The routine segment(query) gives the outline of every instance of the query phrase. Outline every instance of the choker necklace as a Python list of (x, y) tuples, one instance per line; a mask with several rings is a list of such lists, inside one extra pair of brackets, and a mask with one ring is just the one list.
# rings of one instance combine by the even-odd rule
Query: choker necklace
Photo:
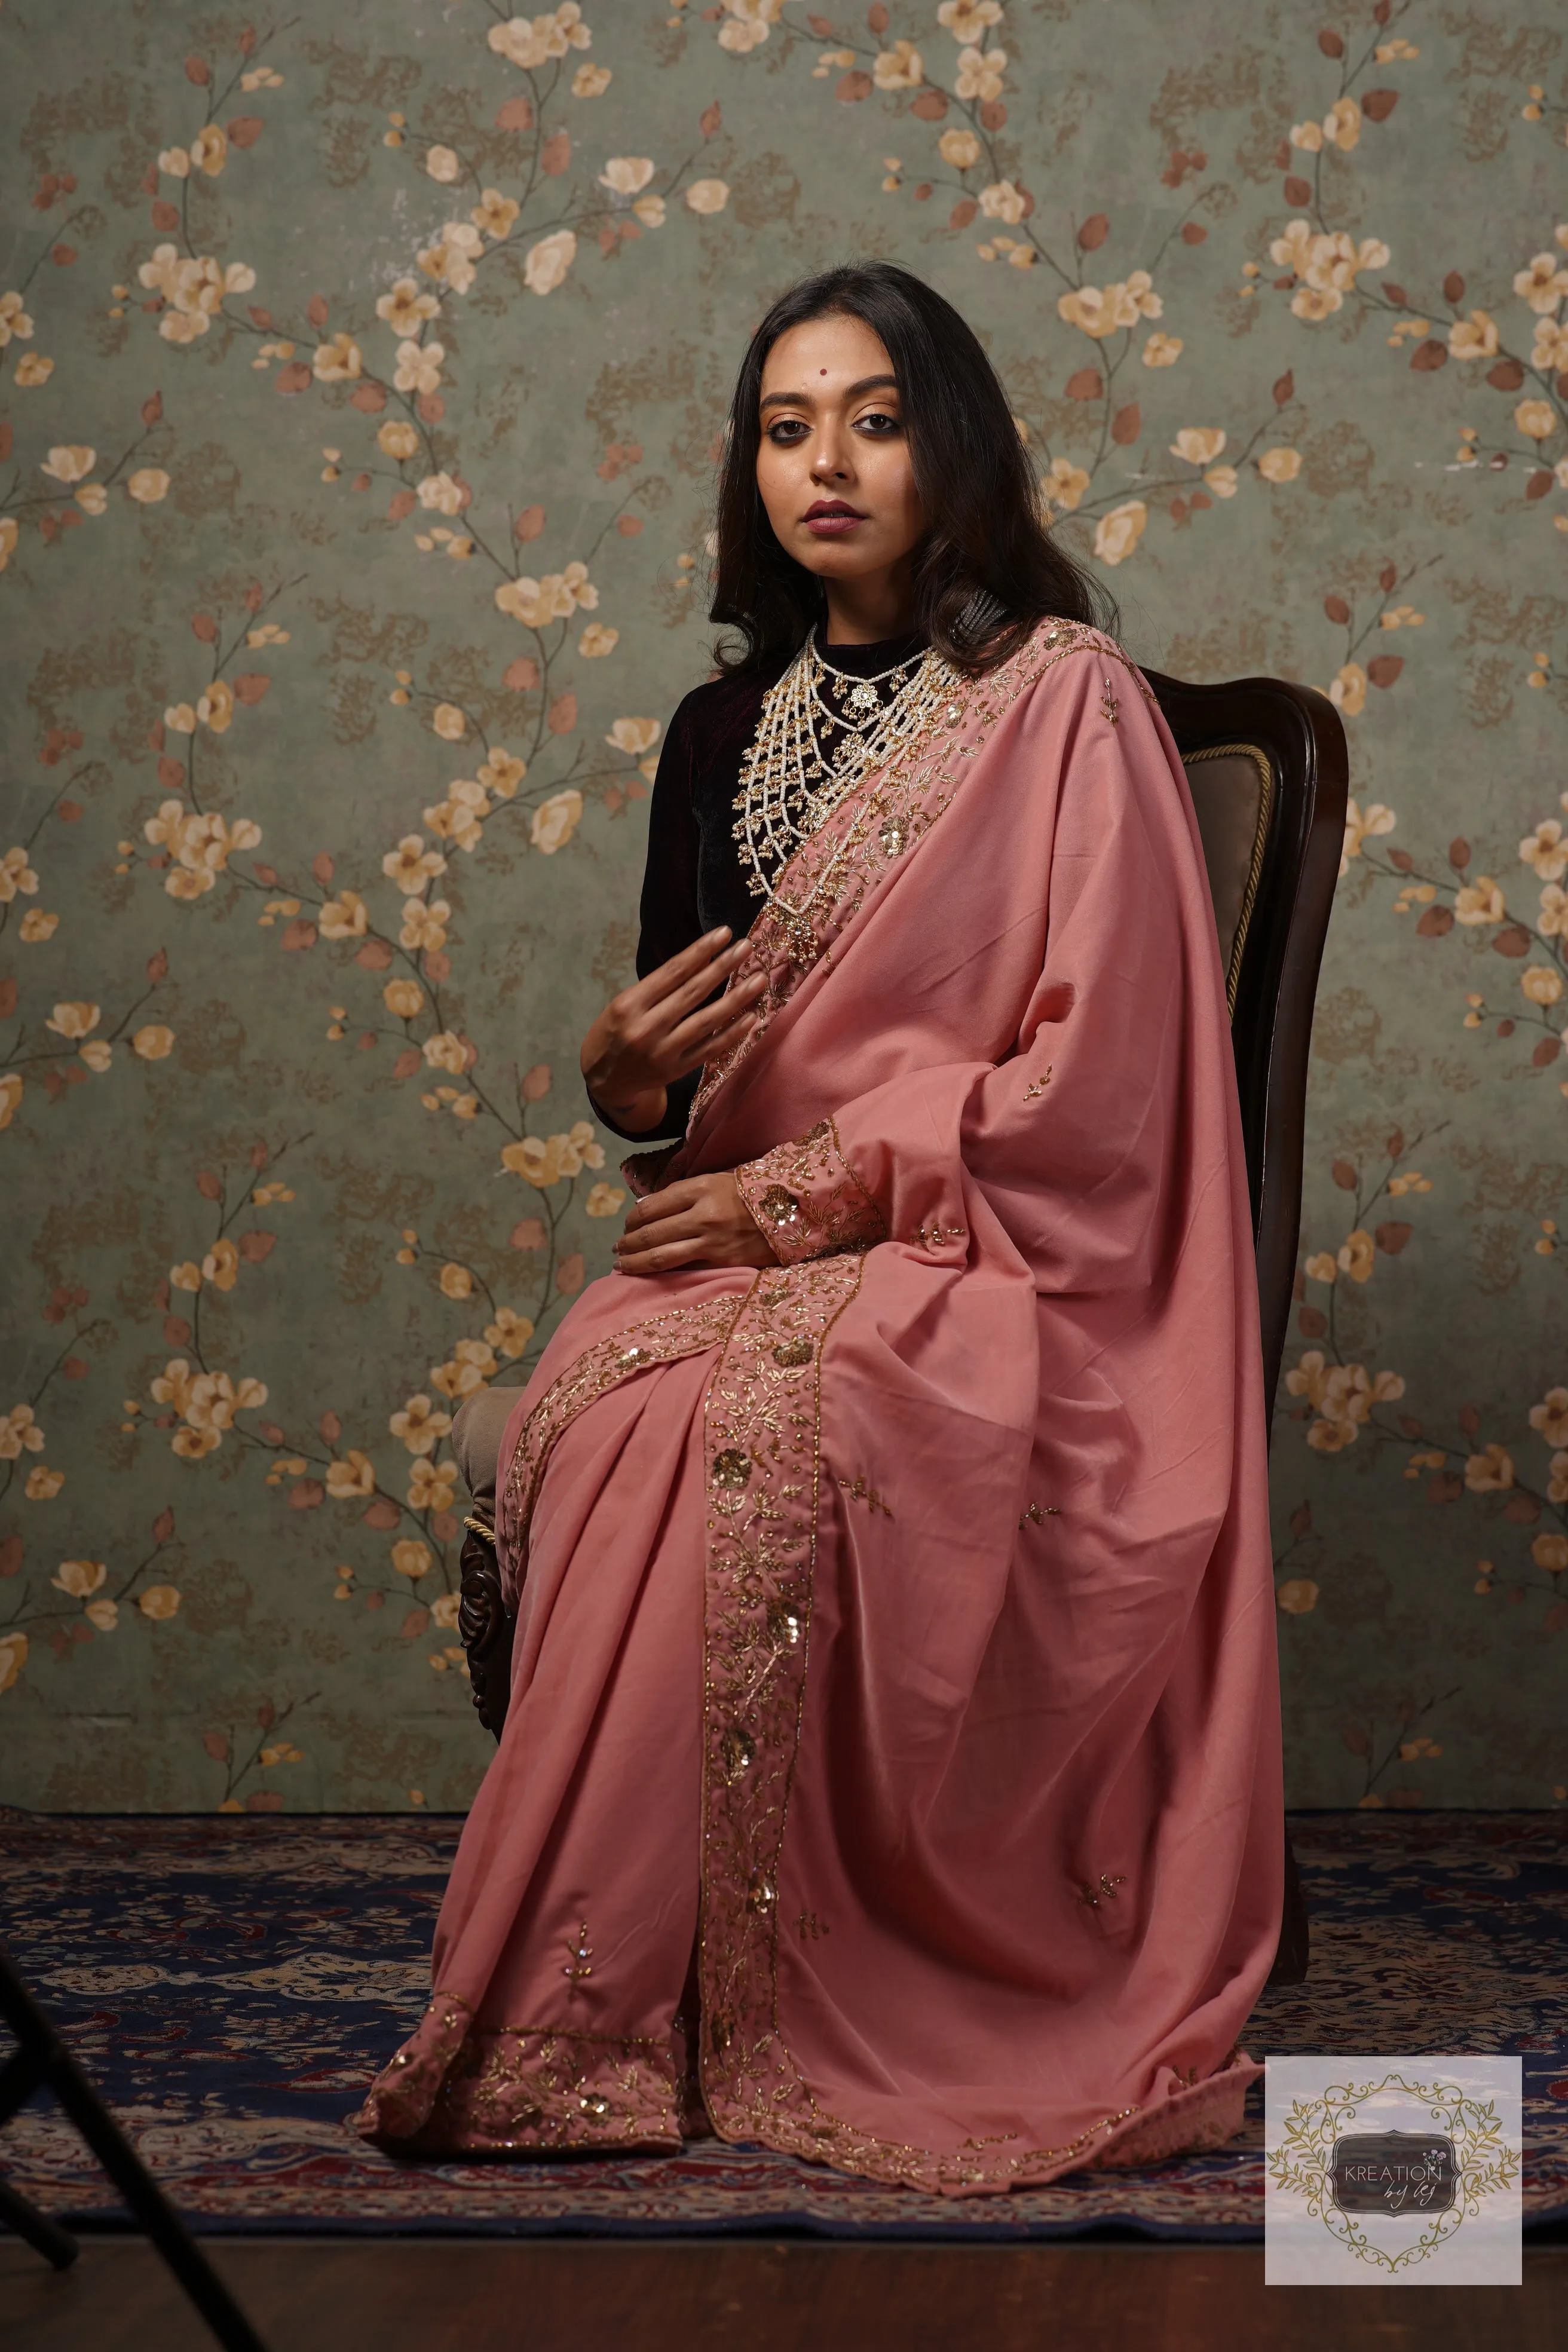
[[(858, 783), (931, 724), (940, 703), (961, 682), (947, 662), (928, 648), (868, 678), (836, 667), (820, 649), (815, 626), (797, 657), (764, 698), (754, 736), (742, 769), (733, 837), (741, 845), (750, 893), (768, 900), (791, 931), (805, 919), (805, 908), (793, 908), (777, 897), (770, 880)], [(892, 682), (886, 700), (877, 690)]]

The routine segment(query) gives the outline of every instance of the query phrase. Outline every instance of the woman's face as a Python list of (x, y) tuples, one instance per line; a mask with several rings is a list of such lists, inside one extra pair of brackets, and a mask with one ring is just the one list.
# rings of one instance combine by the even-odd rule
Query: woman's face
[(900, 398), (887, 350), (870, 327), (851, 316), (827, 315), (787, 331), (773, 345), (764, 365), (760, 395), (761, 434), (755, 467), (759, 491), (774, 534), (786, 552), (824, 580), (851, 582), (892, 572), (906, 561), (927, 525), (916, 490)]

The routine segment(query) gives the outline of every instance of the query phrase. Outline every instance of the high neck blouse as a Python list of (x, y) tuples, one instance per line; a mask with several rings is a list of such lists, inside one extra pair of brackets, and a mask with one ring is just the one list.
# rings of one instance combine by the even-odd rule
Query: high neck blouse
[[(726, 924), (736, 939), (748, 935), (765, 901), (752, 894), (733, 831), (742, 769), (758, 724), (764, 697), (787, 665), (781, 664), (765, 675), (716, 678), (696, 688), (680, 703), (665, 736), (652, 793), (636, 972), (640, 979), (711, 929)], [(924, 639), (913, 634), (871, 644), (822, 646), (836, 669), (869, 679), (921, 653)], [(684, 1133), (700, 1072), (669, 1087), (666, 1120), (638, 1141), (665, 1140)], [(625, 1135), (600, 1106), (594, 1106), (602, 1123)], [(890, 699), (889, 688), (878, 688), (879, 699)]]

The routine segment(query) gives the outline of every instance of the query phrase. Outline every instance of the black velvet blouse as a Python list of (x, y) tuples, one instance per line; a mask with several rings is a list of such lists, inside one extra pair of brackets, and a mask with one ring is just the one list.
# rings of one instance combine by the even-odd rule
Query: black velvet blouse
[[(781, 671), (767, 676), (715, 679), (691, 691), (679, 705), (665, 737), (653, 788), (636, 970), (640, 979), (711, 929), (726, 924), (737, 939), (748, 934), (764, 901), (752, 894), (733, 832), (742, 762), (753, 738), (765, 693)], [(835, 667), (865, 678), (908, 660), (921, 650), (921, 639), (910, 635), (868, 645), (826, 645), (823, 649)], [(684, 1134), (700, 1071), (669, 1087), (665, 1120), (638, 1141), (665, 1141)], [(598, 1119), (617, 1133), (626, 1133), (595, 1103)]]

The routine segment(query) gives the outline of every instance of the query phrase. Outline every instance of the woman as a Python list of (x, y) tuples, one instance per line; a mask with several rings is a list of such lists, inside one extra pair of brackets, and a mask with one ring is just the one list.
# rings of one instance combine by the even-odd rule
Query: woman
[(671, 727), (654, 793), (639, 979), (594, 1023), (582, 1058), (592, 1101), (626, 1134), (680, 1141), (626, 1161), (637, 1192), (614, 1273), (581, 1296), (500, 1433), (488, 1398), (502, 1576), (521, 1597), (509, 1719), (466, 1829), (437, 1932), (431, 2009), (372, 2090), (360, 2128), (428, 2150), (668, 2147), (703, 2129), (946, 2194), (980, 2194), (1226, 2140), (1258, 2068), (1235, 2044), (1274, 1956), (1283, 1890), (1280, 1759), (1261, 1391), (1247, 1192), (1218, 949), (1194, 824), (1174, 746), (1142, 676), (1094, 620), (1093, 592), (1047, 534), (1007, 404), (976, 340), (946, 303), (906, 272), (881, 264), (831, 272), (787, 294), (758, 329), (739, 377), (721, 488), (715, 616), (740, 632)]

